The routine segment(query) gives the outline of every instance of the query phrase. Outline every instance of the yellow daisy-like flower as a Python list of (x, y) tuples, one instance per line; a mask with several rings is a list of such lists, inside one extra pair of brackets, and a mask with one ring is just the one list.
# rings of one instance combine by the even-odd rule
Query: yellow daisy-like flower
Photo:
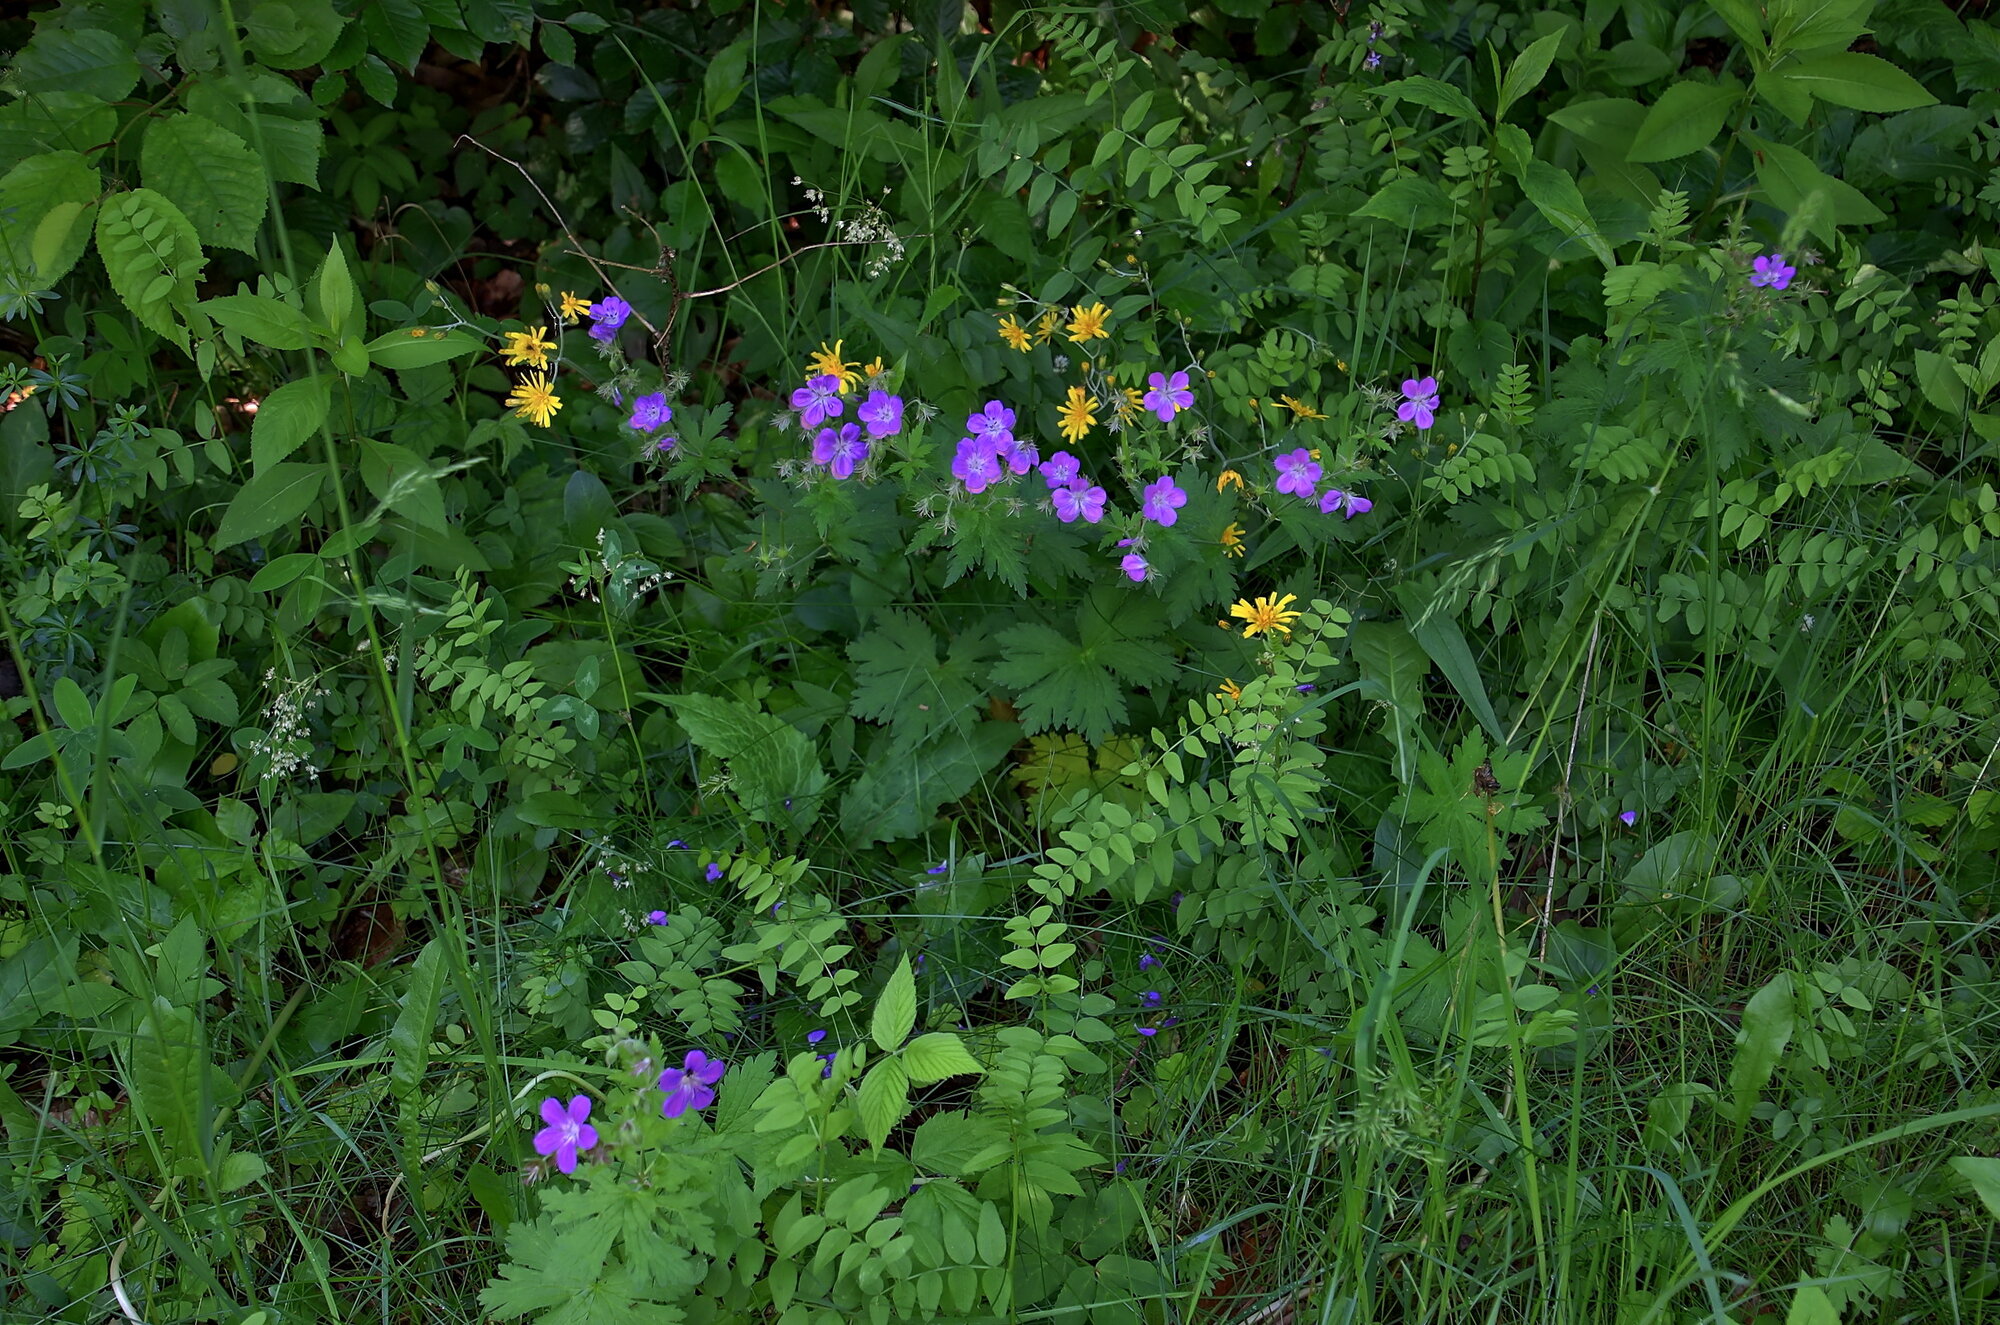
[(1230, 607), (1230, 614), (1246, 622), (1243, 633), (1245, 639), (1262, 632), (1277, 632), (1289, 636), (1292, 624), (1302, 613), (1286, 609), (1297, 597), (1293, 594), (1287, 594), (1275, 601), (1269, 596), (1258, 597), (1254, 602), (1240, 600)]
[(542, 427), (550, 426), (554, 414), (562, 408), (562, 401), (554, 392), (551, 377), (540, 373), (530, 373), (514, 386), (505, 403), (514, 410), (517, 416), (531, 421)]
[(1241, 697), (1241, 688), (1231, 679), (1225, 678), (1224, 682), (1218, 687), (1216, 693), (1232, 701), (1238, 701)]
[(1059, 313), (1051, 308), (1038, 319), (1033, 330), (1037, 343), (1045, 343), (1051, 339), (1061, 324)]
[(564, 291), (560, 297), (559, 314), (564, 324), (575, 324), (580, 316), (588, 315), (592, 307), (591, 301), (580, 298), (572, 292)]
[(1096, 420), (1095, 403), (1082, 387), (1073, 386), (1068, 389), (1066, 402), (1059, 410), (1060, 431), (1067, 441), (1077, 442), (1089, 433)]
[(547, 330), (546, 326), (537, 326), (527, 330), (503, 333), (507, 344), (500, 352), (503, 359), (509, 366), (527, 365), (538, 369), (547, 367), (549, 352), (555, 348), (554, 343), (546, 340)]
[(1118, 390), (1115, 407), (1117, 414), (1121, 422), (1128, 423), (1135, 417), (1142, 403), (1142, 393), (1135, 388), (1127, 387)]
[(1233, 469), (1222, 471), (1216, 481), (1216, 490), (1219, 495), (1226, 486), (1232, 485), (1240, 491), (1244, 489), (1244, 481), (1242, 475)]
[(871, 363), (864, 365), (862, 371), (868, 379), (873, 380), (886, 371), (885, 367), (879, 354)]
[(1029, 331), (1021, 325), (1014, 314), (1009, 313), (1000, 321), (998, 329), (1000, 336), (1005, 343), (1018, 352), (1027, 353), (1031, 347)]
[(1311, 420), (1323, 420), (1329, 417), (1289, 395), (1281, 395), (1279, 399), (1281, 404), (1292, 411), (1297, 418)]
[(1109, 337), (1105, 326), (1111, 311), (1099, 302), (1086, 307), (1081, 305), (1074, 309), (1074, 318), (1066, 328), (1068, 339), (1074, 344), (1081, 344), (1091, 339)]
[(805, 372), (806, 378), (829, 375), (839, 378), (839, 393), (844, 395), (860, 381), (859, 374), (854, 371), (860, 364), (844, 361), (842, 357), (843, 340), (836, 340), (830, 349), (823, 340), (818, 351), (808, 358)]
[(1221, 533), (1219, 537), (1225, 556), (1239, 558), (1245, 555), (1246, 550), (1243, 539), (1244, 532), (1240, 525), (1232, 522)]

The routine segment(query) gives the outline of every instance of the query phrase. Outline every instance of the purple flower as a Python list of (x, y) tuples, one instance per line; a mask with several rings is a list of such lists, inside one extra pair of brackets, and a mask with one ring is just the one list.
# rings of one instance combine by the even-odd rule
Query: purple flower
[(1050, 489), (1057, 489), (1069, 484), (1079, 477), (1081, 472), (1079, 459), (1065, 451), (1058, 451), (1039, 466), (1039, 471)]
[(1618, 818), (1625, 826), (1630, 827), (1635, 825), (1639, 817), (1636, 811), (1628, 810), (1620, 813)]
[(1275, 463), (1279, 475), (1276, 486), (1278, 492), (1291, 494), (1310, 499), (1323, 472), (1322, 466), (1311, 458), (1310, 450), (1300, 448), (1276, 458)]
[(669, 923), (668, 913), (663, 910), (655, 910), (647, 914), (646, 923), (655, 926), (663, 926)]
[(822, 1079), (829, 1079), (832, 1074), (834, 1061), (837, 1055), (834, 1051), (817, 1055), (816, 1058), (822, 1062)]
[(1141, 582), (1148, 576), (1149, 565), (1143, 556), (1137, 553), (1128, 553), (1121, 560), (1121, 569), (1133, 582)]
[(857, 407), (857, 415), (866, 427), (870, 438), (888, 437), (899, 431), (902, 425), (904, 404), (901, 398), (878, 388), (872, 391), (868, 398)]
[(1308, 683), (1295, 685), (1295, 691), (1300, 694), (1305, 695), (1313, 693), (1316, 689), (1315, 685)]
[(1015, 412), (1007, 408), (999, 400), (991, 400), (980, 410), (967, 418), (966, 430), (974, 437), (991, 439), (997, 442), (1003, 439), (1011, 440), (1013, 427), (1016, 421)]
[(1337, 509), (1342, 511), (1344, 518), (1351, 519), (1356, 515), (1366, 513), (1372, 509), (1373, 504), (1371, 500), (1354, 493), (1344, 491), (1336, 488), (1328, 490), (1321, 498), (1320, 507), (1321, 513), (1330, 514)]
[(1009, 436), (995, 444), (996, 456), (1005, 462), (1014, 474), (1022, 475), (1039, 462), (1039, 455), (1034, 445)]
[(1421, 379), (1406, 379), (1401, 387), (1405, 400), (1398, 406), (1397, 415), (1400, 420), (1413, 423), (1419, 431), (1427, 430), (1434, 425), (1434, 413), (1439, 403), (1437, 378), (1429, 376)]
[(927, 869), (926, 873), (930, 875), (939, 875), (948, 871), (948, 862), (941, 862), (936, 865)]
[(706, 879), (711, 882), (720, 881), (724, 876), (724, 872), (719, 863), (710, 863), (706, 868)]
[(827, 1033), (826, 1029), (816, 1029), (807, 1033), (806, 1040), (809, 1046), (815, 1046), (819, 1043), (826, 1037)]
[(593, 302), (590, 315), (593, 325), (588, 333), (591, 338), (608, 345), (631, 314), (632, 309), (629, 303), (615, 296), (608, 296)]
[(1170, 421), (1180, 411), (1191, 406), (1194, 400), (1192, 392), (1188, 390), (1189, 380), (1186, 372), (1175, 372), (1171, 378), (1156, 372), (1149, 375), (1148, 382), (1151, 388), (1142, 399), (1143, 407), (1154, 412), (1163, 421)]
[(1052, 498), (1058, 518), (1064, 523), (1071, 523), (1080, 517), (1089, 523), (1095, 524), (1102, 518), (1106, 496), (1103, 487), (1087, 484), (1085, 480), (1077, 479), (1069, 486), (1055, 490)]
[(667, 845), (668, 849), (686, 849), (686, 843), (682, 840), (678, 839), (674, 839), (669, 841)]
[(802, 387), (794, 391), (790, 399), (793, 407), (801, 412), (801, 421), (804, 427), (817, 427), (826, 420), (843, 414), (844, 405), (839, 395), (840, 379), (834, 375), (828, 374), (812, 378)]
[(1141, 994), (1141, 1002), (1148, 1007), (1159, 1007), (1164, 997), (1159, 991), (1149, 990)]
[(700, 1050), (690, 1050), (685, 1057), (683, 1067), (666, 1069), (661, 1075), (658, 1083), (665, 1096), (662, 1107), (663, 1116), (669, 1119), (677, 1118), (691, 1108), (699, 1111), (714, 1101), (715, 1093), (711, 1087), (723, 1077), (727, 1063), (710, 1059)]
[(861, 427), (854, 423), (845, 423), (838, 428), (828, 427), (821, 430), (815, 437), (812, 457), (815, 463), (827, 466), (835, 478), (846, 479), (852, 475), (857, 465), (867, 458), (869, 443), (861, 437)]
[(1158, 1027), (1141, 1026), (1136, 1028), (1137, 1032), (1140, 1036), (1150, 1038), (1158, 1034)]
[(670, 452), (677, 443), (677, 438), (669, 435), (660, 439), (655, 446), (656, 453), (664, 454)]
[(963, 481), (969, 493), (978, 494), (1003, 478), (1004, 469), (994, 442), (986, 438), (965, 437), (960, 439), (951, 468), (953, 475)]
[(1754, 273), (1749, 283), (1753, 286), (1766, 286), (1779, 291), (1785, 290), (1796, 273), (1796, 268), (1786, 263), (1782, 255), (1774, 254), (1758, 257), (1753, 261)]
[(588, 1121), (593, 1101), (586, 1095), (576, 1095), (566, 1107), (557, 1097), (545, 1098), (540, 1107), (540, 1114), (547, 1126), (537, 1133), (533, 1141), (537, 1153), (543, 1156), (554, 1156), (557, 1169), (566, 1176), (575, 1170), (578, 1151), (587, 1151), (598, 1143), (598, 1134)]
[(1163, 965), (1158, 957), (1149, 952), (1141, 955), (1138, 962), (1138, 969), (1142, 971)]
[(1178, 520), (1177, 509), (1187, 504), (1187, 494), (1175, 484), (1171, 476), (1163, 476), (1143, 489), (1142, 515), (1168, 528)]
[(1382, 57), (1379, 52), (1371, 50), (1367, 55), (1364, 62), (1365, 67), (1370, 70), (1378, 69), (1382, 61)]
[(628, 419), (628, 426), (639, 432), (653, 432), (671, 420), (672, 411), (663, 392), (655, 392), (635, 398), (632, 412)]

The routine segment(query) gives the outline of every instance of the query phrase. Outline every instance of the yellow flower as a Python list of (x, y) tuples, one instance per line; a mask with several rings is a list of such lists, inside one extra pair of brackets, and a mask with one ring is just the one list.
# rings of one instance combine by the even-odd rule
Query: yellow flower
[(1328, 417), (1289, 395), (1280, 395), (1280, 403), (1292, 411), (1295, 416), (1301, 419), (1316, 420), (1323, 420)]
[(1220, 533), (1219, 540), (1224, 550), (1225, 556), (1239, 558), (1245, 555), (1246, 550), (1243, 541), (1244, 530), (1237, 524), (1232, 522)]
[(1060, 325), (1060, 315), (1052, 308), (1038, 319), (1034, 329), (1034, 334), (1038, 343), (1045, 343), (1051, 339)]
[(1142, 393), (1135, 388), (1128, 387), (1118, 390), (1115, 405), (1120, 422), (1130, 422), (1136, 415), (1142, 403)]
[(1230, 614), (1246, 622), (1243, 633), (1246, 639), (1262, 631), (1277, 631), (1289, 637), (1292, 623), (1302, 614), (1286, 609), (1297, 597), (1293, 594), (1287, 594), (1275, 601), (1269, 596), (1258, 597), (1254, 602), (1240, 600), (1230, 607)]
[(859, 375), (854, 370), (859, 364), (844, 361), (841, 353), (844, 342), (836, 339), (830, 350), (823, 340), (818, 351), (808, 358), (805, 373), (808, 378), (826, 375), (836, 376), (839, 380), (839, 393), (844, 395), (859, 382)]
[(1240, 473), (1232, 469), (1221, 472), (1216, 481), (1216, 490), (1219, 495), (1226, 486), (1232, 485), (1240, 491), (1244, 489), (1244, 480)]
[(1003, 341), (1012, 348), (1026, 354), (1031, 349), (1029, 333), (1019, 322), (1014, 314), (1009, 313), (1001, 320), (998, 330)]
[(580, 317), (591, 312), (592, 302), (580, 298), (572, 292), (564, 291), (560, 297), (559, 315), (565, 324), (574, 324)]
[(524, 331), (503, 333), (507, 344), (501, 351), (501, 357), (510, 366), (520, 366), (524, 364), (539, 369), (547, 367), (549, 352), (555, 348), (553, 343), (545, 339), (548, 329), (544, 326), (537, 326)]
[(505, 403), (514, 409), (517, 416), (531, 421), (542, 427), (549, 427), (553, 416), (562, 406), (562, 401), (554, 393), (551, 377), (540, 373), (530, 373), (515, 385)]
[(1086, 307), (1080, 305), (1074, 309), (1074, 320), (1069, 323), (1066, 329), (1070, 341), (1074, 344), (1081, 344), (1093, 338), (1109, 338), (1105, 326), (1111, 311), (1099, 302)]
[(1226, 678), (1215, 693), (1232, 701), (1238, 701), (1241, 697), (1241, 689), (1232, 679)]
[(1088, 434), (1095, 422), (1095, 403), (1081, 387), (1071, 386), (1068, 390), (1066, 402), (1059, 410), (1060, 431), (1066, 440), (1076, 443)]
[(869, 380), (877, 378), (886, 370), (879, 355), (870, 363), (863, 366), (863, 372)]

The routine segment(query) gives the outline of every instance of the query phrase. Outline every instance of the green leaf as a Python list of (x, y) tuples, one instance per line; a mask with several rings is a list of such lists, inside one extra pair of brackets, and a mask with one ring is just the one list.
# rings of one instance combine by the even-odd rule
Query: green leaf
[(911, 1082), (916, 1085), (930, 1085), (956, 1075), (983, 1073), (984, 1069), (965, 1047), (956, 1035), (948, 1032), (932, 1032), (918, 1037), (903, 1048), (902, 1059)]
[(485, 344), (477, 338), (460, 331), (443, 331), (427, 328), (409, 328), (387, 333), (366, 344), (369, 362), (386, 369), (397, 370), (425, 367), (479, 351)]
[(947, 661), (939, 662), (936, 635), (919, 617), (897, 610), (883, 611), (876, 627), (849, 644), (847, 652), (853, 663), (854, 691), (848, 706), (852, 716), (890, 724), (898, 735), (915, 741), (945, 729), (958, 730), (965, 726), (965, 710), (980, 700), (983, 690), (973, 680), (989, 649), (982, 635), (962, 634), (953, 638)]
[(224, 328), (258, 344), (278, 350), (302, 350), (312, 345), (313, 328), (303, 312), (275, 298), (249, 294), (236, 294), (205, 300), (201, 305), (202, 310)]
[(1763, 8), (1751, 0), (1710, 0), (1711, 5), (1740, 40), (1756, 54), (1761, 55), (1766, 47), (1761, 20)]
[(1456, 214), (1456, 209), (1441, 187), (1434, 180), (1411, 173), (1392, 179), (1350, 214), (1356, 218), (1377, 218), (1406, 229), (1417, 230), (1449, 224)]
[(95, 726), (94, 708), (86, 695), (74, 679), (64, 676), (57, 680), (52, 689), (52, 697), (55, 708), (64, 725), (74, 731), (85, 731)]
[(910, 1083), (901, 1061), (896, 1058), (887, 1058), (877, 1062), (863, 1079), (858, 1094), (858, 1111), (864, 1137), (874, 1149), (879, 1150), (889, 1134), (909, 1112), (908, 1093)]
[(141, 174), (146, 185), (169, 198), (190, 218), (203, 243), (252, 253), (268, 205), (268, 187), (261, 159), (235, 133), (202, 116), (184, 112), (151, 122), (141, 148)]
[(363, 27), (372, 48), (412, 73), (430, 38), (430, 21), (418, 0), (372, 0), (360, 10)]
[(101, 190), (101, 174), (76, 151), (43, 153), (21, 162), (0, 179), (0, 267), (11, 266), (21, 274), (20, 280), (40, 289), (51, 288), (80, 258), (89, 241), (91, 209)]
[[(99, 208), (96, 230), (97, 247), (115, 291), (141, 323), (186, 351), (190, 348), (188, 332), (175, 313), (193, 310), (196, 300), (195, 287), (205, 265), (197, 232), (175, 204), (159, 192), (142, 188), (112, 195)], [(152, 293), (163, 276), (168, 282), (164, 293)]]
[(1629, 162), (1646, 163), (1670, 160), (1705, 148), (1721, 130), (1732, 107), (1742, 101), (1743, 89), (1695, 82), (1679, 82), (1669, 87), (1648, 112), (1625, 155)]
[(441, 489), (430, 464), (408, 448), (395, 444), (365, 439), (359, 443), (362, 477), (370, 492), (390, 510), (422, 527), (442, 531), (450, 527)]
[(269, 1166), (260, 1155), (251, 1151), (232, 1151), (223, 1159), (216, 1184), (222, 1192), (232, 1192), (240, 1189), (268, 1174)]
[(347, 20), (330, 4), (314, 3), (309, 0), (252, 0), (236, 9), (237, 18), (243, 27), (247, 45), (261, 63), (273, 69), (296, 70), (319, 64), (332, 50)]
[(446, 968), (441, 938), (429, 940), (409, 969), (408, 982), (397, 1018), (387, 1037), (393, 1058), (389, 1082), (390, 1093), (402, 1100), (417, 1092), (428, 1063), (430, 1045), (445, 982)]
[(994, 681), (1018, 692), (1017, 701), (1023, 730), (1030, 734), (1060, 726), (1079, 730), (1092, 745), (1100, 742), (1126, 720), (1127, 706), (1124, 694), (1108, 669), (1086, 650), (1046, 624), (1024, 624), (1002, 631), (998, 637), (1003, 659), (990, 670)]
[(1994, 1218), (2000, 1219), (2000, 1158), (1963, 1156), (1951, 1158), (1948, 1162), (1951, 1168), (1971, 1185), (1980, 1200)]
[(33, 96), (52, 93), (81, 94), (106, 102), (117, 101), (130, 93), (138, 81), (142, 70), (130, 44), (112, 32), (97, 28), (70, 28), (46, 21), (14, 59), (12, 86), (17, 93)]
[(914, 981), (909, 962), (905, 955), (891, 974), (876, 1002), (871, 1022), (871, 1036), (878, 1047), (885, 1052), (893, 1051), (907, 1039), (915, 1023), (917, 1003)]
[[(34, 937), (18, 950), (0, 958), (0, 1045), (12, 1045), (19, 1037), (20, 1032), (34, 1028), (46, 1018), (52, 1019), (62, 1004), (64, 993), (76, 980), (77, 940), (73, 932), (59, 937), (45, 934)], [(1, 768), (19, 767), (31, 761), (12, 762), (12, 757), (40, 738), (36, 737), (9, 752), (9, 760)]]
[(1007, 1131), (998, 1121), (981, 1116), (970, 1116), (958, 1110), (932, 1115), (916, 1128), (910, 1150), (910, 1161), (921, 1169), (956, 1177), (974, 1173), (1006, 1156), (1010, 1149)]
[(1926, 400), (1935, 407), (1952, 415), (1964, 415), (1969, 405), (1965, 384), (1954, 370), (1952, 361), (1934, 351), (1916, 350), (1915, 357), (1918, 384)]
[(1841, 1325), (1841, 1312), (1834, 1305), (1823, 1288), (1813, 1284), (1807, 1284), (1797, 1287), (1785, 1320), (1785, 1325)]
[(318, 497), (325, 479), (325, 468), (318, 464), (280, 463), (256, 474), (241, 487), (222, 516), (212, 545), (220, 549), (256, 538), (298, 520)]
[(1756, 178), (1771, 203), (1786, 214), (1803, 217), (1814, 234), (1830, 246), (1836, 242), (1835, 226), (1872, 226), (1887, 218), (1859, 189), (1821, 172), (1808, 157), (1795, 149), (1746, 134), (1746, 139), (1757, 155)]
[(294, 83), (271, 70), (250, 66), (237, 73), (182, 85), (187, 108), (223, 126), (258, 151), (271, 178), (317, 188), (317, 171), (324, 147), (324, 134), (316, 108)]
[(208, 1127), (214, 1108), (214, 1069), (203, 1037), (201, 1021), (191, 1009), (178, 1007), (156, 996), (132, 1040), (128, 1086), (149, 1125), (158, 1131), (170, 1159), (204, 1156), (210, 1139)]
[(342, 249), (337, 238), (332, 244), (316, 278), (316, 289), (320, 308), (328, 330), (337, 338), (352, 334), (347, 327), (349, 317), (355, 312), (356, 290)]
[(323, 376), (288, 382), (263, 398), (252, 423), (252, 446), (253, 470), (260, 472), (285, 459), (324, 426), (330, 407), (330, 379)]
[(1407, 784), (1414, 782), (1421, 740), (1418, 734), (1424, 715), (1424, 687), (1432, 661), (1403, 623), (1373, 621), (1355, 624), (1350, 633), (1352, 655), (1360, 673), (1362, 698), (1388, 704), (1386, 734), (1391, 744), (1392, 766), (1398, 781)]
[(1512, 63), (1499, 89), (1496, 118), (1504, 118), (1511, 106), (1539, 86), (1546, 75), (1566, 30), (1558, 30), (1538, 39), (1521, 52)]
[(1757, 991), (1745, 1005), (1729, 1075), (1731, 1120), (1739, 1126), (1747, 1122), (1764, 1086), (1768, 1083), (1793, 1033), (1796, 1011), (1792, 973), (1783, 971)]
[(751, 818), (760, 822), (789, 825), (802, 830), (811, 824), (828, 781), (809, 739), (790, 725), (743, 702), (696, 694), (664, 696), (692, 742), (709, 754), (726, 760), (737, 799)]
[(1615, 257), (1586, 206), (1576, 181), (1570, 174), (1545, 161), (1535, 160), (1529, 163), (1520, 177), (1523, 192), (1548, 221), (1560, 231), (1581, 243), (1608, 268), (1617, 265)]
[(1021, 727), (1014, 722), (984, 721), (968, 725), (961, 721), (958, 727), (909, 738), (896, 736), (875, 747), (881, 757), (872, 758), (841, 800), (841, 831), (854, 846), (919, 837), (930, 825), (939, 807), (964, 797), (1004, 759), (1021, 737)]
[(1877, 56), (1852, 52), (1839, 52), (1807, 58), (1779, 68), (1776, 75), (1787, 84), (1831, 104), (1877, 113), (1902, 111), (1935, 104), (1937, 99), (1912, 77), (1893, 64)]
[(1458, 88), (1435, 78), (1420, 75), (1399, 80), (1382, 86), (1374, 93), (1388, 103), (1400, 100), (1408, 100), (1453, 118), (1483, 121), (1483, 117), (1475, 103)]

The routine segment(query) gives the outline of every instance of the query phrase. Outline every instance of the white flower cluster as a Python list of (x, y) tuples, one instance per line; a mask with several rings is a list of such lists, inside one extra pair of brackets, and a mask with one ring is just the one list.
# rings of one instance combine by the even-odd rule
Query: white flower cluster
[[(306, 777), (316, 779), (321, 771), (307, 761), (312, 745), (305, 733), (305, 714), (329, 693), (324, 687), (316, 688), (306, 680), (284, 681), (264, 714), (265, 732), (250, 743), (249, 752), (252, 757), (267, 756), (270, 764), (260, 776), (260, 781), (283, 781), (302, 769)], [(267, 685), (279, 685), (276, 669), (268, 669), (264, 679)]]
[(905, 257), (905, 244), (895, 230), (888, 214), (877, 204), (863, 200), (858, 206), (859, 216), (834, 220), (823, 190), (805, 183), (801, 177), (794, 176), (793, 185), (802, 185), (811, 210), (818, 219), (829, 224), (834, 242), (871, 246), (871, 252), (864, 266), (865, 274), (871, 279), (879, 278)]

